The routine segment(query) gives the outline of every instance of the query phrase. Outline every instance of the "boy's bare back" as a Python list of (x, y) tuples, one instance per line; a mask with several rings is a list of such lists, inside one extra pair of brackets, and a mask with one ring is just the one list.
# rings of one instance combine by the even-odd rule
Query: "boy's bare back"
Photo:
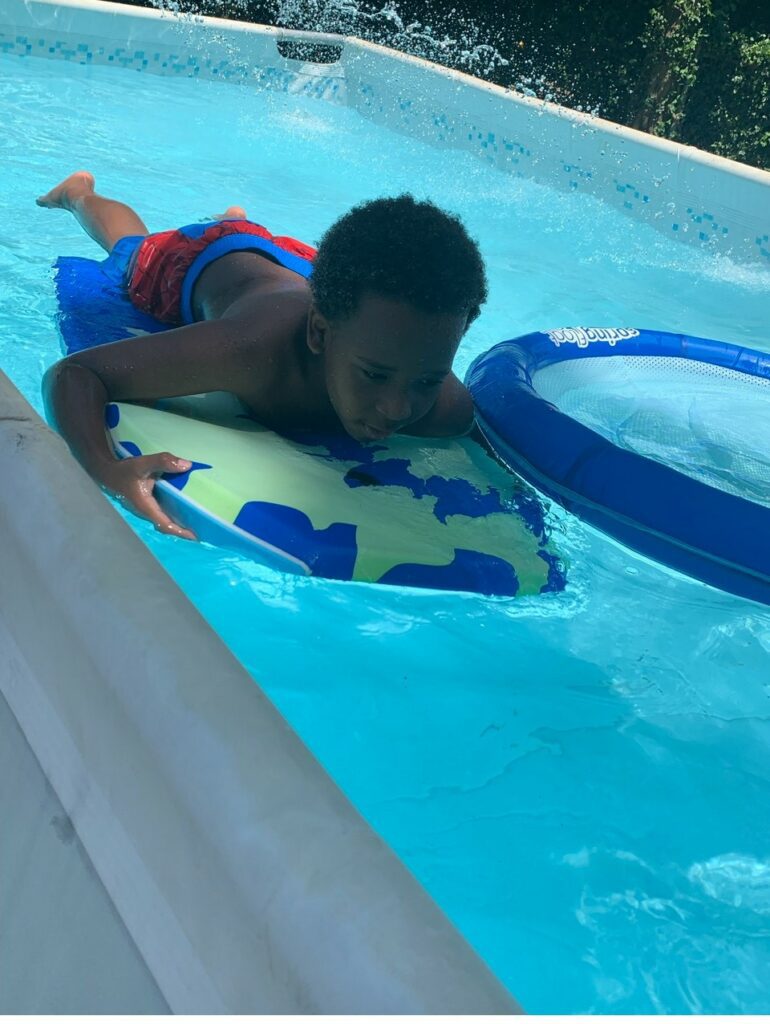
[(202, 274), (194, 289), (192, 302), (196, 320), (217, 322), (222, 345), (214, 355), (219, 364), (218, 373), (227, 375), (229, 386), (219, 389), (233, 392), (261, 422), (274, 429), (334, 429), (336, 418), (321, 378), (308, 358), (307, 329), (311, 295), (307, 282), (296, 274), (255, 252), (231, 253), (212, 263)]

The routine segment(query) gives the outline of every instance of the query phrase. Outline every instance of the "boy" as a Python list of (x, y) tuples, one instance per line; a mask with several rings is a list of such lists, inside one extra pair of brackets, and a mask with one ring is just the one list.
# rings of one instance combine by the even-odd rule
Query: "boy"
[[(159, 475), (187, 470), (190, 464), (167, 452), (121, 460), (114, 455), (104, 428), (104, 408), (109, 401), (142, 401), (214, 391), (233, 392), (262, 424), (277, 430), (344, 431), (358, 440), (380, 440), (397, 431), (420, 436), (454, 436), (469, 433), (474, 423), (471, 397), (450, 369), (461, 339), (487, 297), (484, 267), (477, 247), (458, 219), (408, 195), (361, 204), (337, 221), (322, 238), (318, 252), (296, 240), (276, 237), (247, 219), (241, 207), (230, 207), (217, 223), (152, 236), (132, 208), (95, 194), (93, 175), (77, 171), (37, 201), (40, 206), (70, 210), (122, 271), (133, 303), (168, 324), (185, 324), (158, 334), (127, 339), (71, 355), (47, 370), (42, 387), (49, 416), (83, 466), (98, 483), (162, 532), (192, 539), (195, 535), (170, 520), (152, 495)], [(297, 258), (314, 260), (311, 280), (288, 268)]]

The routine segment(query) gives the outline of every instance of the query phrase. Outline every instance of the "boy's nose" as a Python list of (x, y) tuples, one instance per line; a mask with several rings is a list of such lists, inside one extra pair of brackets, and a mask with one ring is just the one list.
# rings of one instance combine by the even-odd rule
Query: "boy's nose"
[(395, 428), (409, 421), (411, 414), (411, 401), (407, 395), (396, 392), (381, 397), (376, 406), (377, 411), (387, 422), (388, 426)]

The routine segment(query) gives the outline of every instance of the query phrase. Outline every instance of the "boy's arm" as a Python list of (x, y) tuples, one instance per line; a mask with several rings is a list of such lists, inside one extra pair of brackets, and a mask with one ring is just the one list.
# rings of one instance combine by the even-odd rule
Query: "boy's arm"
[(104, 409), (109, 401), (147, 400), (219, 390), (234, 390), (243, 379), (245, 341), (248, 335), (245, 326), (235, 321), (205, 321), (158, 334), (128, 339), (74, 354), (53, 365), (45, 374), (42, 393), (49, 419), (66, 441), (77, 459), (95, 480), (162, 531), (192, 538), (191, 532), (181, 528), (164, 514), (152, 493), (156, 478), (166, 472), (181, 472), (190, 465), (167, 452), (122, 461), (115, 455), (105, 428)]
[(483, 448), (488, 455), (509, 472), (513, 472), (492, 447), (477, 423), (472, 399), (467, 389), (454, 375), (450, 374), (443, 386), (438, 400), (428, 415), (416, 423), (408, 426), (401, 432), (414, 436), (451, 437), (469, 437)]
[(454, 437), (468, 435), (474, 427), (474, 406), (469, 392), (454, 374), (450, 373), (443, 382), (436, 402), (427, 415), (403, 429), (402, 433), (413, 436), (440, 437)]

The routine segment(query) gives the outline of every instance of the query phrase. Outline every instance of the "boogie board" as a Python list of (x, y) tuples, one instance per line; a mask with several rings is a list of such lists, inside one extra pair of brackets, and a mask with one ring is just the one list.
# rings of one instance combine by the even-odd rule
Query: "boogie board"
[[(171, 517), (194, 531), (200, 540), (227, 547), (279, 569), (329, 578), (506, 595), (534, 594), (564, 589), (564, 567), (550, 545), (543, 507), (534, 493), (469, 439), (427, 439), (398, 436), (365, 444), (343, 435), (279, 435), (259, 424), (229, 396), (209, 395), (165, 400), (150, 406), (112, 403), (107, 409), (107, 426), (117, 453), (123, 458), (166, 450), (193, 463), (189, 472), (165, 476), (155, 487), (159, 500)], [(168, 328), (132, 307), (110, 262), (60, 258), (55, 265), (60, 329), (69, 352), (139, 334)]]

